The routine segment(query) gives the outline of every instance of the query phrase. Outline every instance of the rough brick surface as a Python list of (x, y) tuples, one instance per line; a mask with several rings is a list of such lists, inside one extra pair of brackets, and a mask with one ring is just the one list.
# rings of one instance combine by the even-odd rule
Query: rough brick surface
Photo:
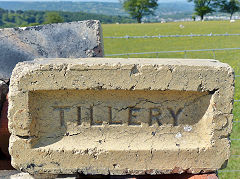
[(103, 48), (101, 27), (99, 21), (90, 20), (88, 21), (83, 21), (66, 23), (52, 24), (32, 27), (16, 28), (0, 29), (0, 67), (1, 65), (0, 74), (0, 79), (6, 78), (10, 78), (11, 73), (13, 69), (18, 62), (24, 61), (28, 61), (38, 57), (53, 57), (68, 58), (91, 57), (103, 57)]
[(214, 171), (225, 166), (230, 154), (230, 142), (229, 137), (232, 127), (232, 116), (234, 85), (234, 72), (230, 66), (215, 60), (148, 59), (40, 59), (33, 62), (18, 63), (12, 74), (9, 96), (9, 128), (11, 133), (10, 144), (10, 151), (13, 166), (19, 170), (34, 173), (70, 174), (74, 173), (114, 175), (141, 175), (145, 174), (196, 173)]

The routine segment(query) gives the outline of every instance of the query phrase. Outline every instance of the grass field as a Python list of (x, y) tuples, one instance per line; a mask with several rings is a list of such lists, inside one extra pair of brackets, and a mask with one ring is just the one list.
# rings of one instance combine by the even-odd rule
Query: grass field
[[(231, 36), (229, 37), (191, 37), (169, 38), (165, 38), (157, 39), (159, 38), (139, 39), (104, 39), (104, 44), (105, 54), (135, 53), (136, 52), (147, 52), (162, 51), (183, 50), (207, 49), (228, 48), (240, 48), (240, 36)], [(240, 21), (236, 21), (235, 23), (231, 23), (228, 21), (216, 22), (213, 21), (209, 22), (183, 22), (175, 23), (153, 24), (115, 24), (103, 25), (103, 33), (104, 37), (109, 36), (133, 36), (158, 35), (191, 34), (211, 34), (240, 33)], [(240, 141), (232, 141), (232, 146), (231, 150), (232, 154), (227, 168), (219, 172), (219, 178), (224, 179), (240, 179), (240, 146)], [(229, 64), (234, 68), (236, 75), (240, 75), (240, 50), (233, 50), (229, 51), (215, 51), (216, 59)], [(130, 57), (148, 57), (171, 58), (184, 58), (184, 53), (172, 53), (170, 54), (131, 55)], [(187, 58), (213, 58), (213, 52), (187, 52)], [(233, 131), (231, 135), (231, 139), (240, 139), (240, 123), (233, 123)], [(234, 107), (234, 121), (240, 121), (240, 102), (235, 102)], [(236, 79), (235, 99), (240, 99), (240, 77)], [(185, 27), (182, 29), (178, 26), (181, 24)], [(227, 172), (230, 170), (239, 170), (239, 171), (233, 171)], [(128, 56), (120, 56), (125, 58)]]

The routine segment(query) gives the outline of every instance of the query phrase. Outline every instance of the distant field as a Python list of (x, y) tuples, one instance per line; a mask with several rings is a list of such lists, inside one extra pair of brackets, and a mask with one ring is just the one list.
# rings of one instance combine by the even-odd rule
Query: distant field
[[(240, 36), (232, 36), (228, 37), (191, 37), (169, 38), (165, 38), (157, 39), (159, 38), (147, 39), (104, 39), (105, 54), (115, 54), (124, 53), (145, 52), (164, 51), (183, 50), (208, 49), (225, 48), (240, 48)], [(212, 33), (216, 34), (235, 33), (240, 33), (240, 21), (236, 21), (235, 23), (231, 23), (228, 21), (211, 21), (206, 22), (181, 22), (177, 23), (151, 24), (116, 24), (102, 25), (103, 29), (103, 36), (131, 36), (160, 35), (189, 34), (208, 34)], [(239, 179), (240, 177), (240, 141), (232, 141), (232, 156), (226, 169), (219, 172), (219, 177), (223, 179)], [(229, 64), (234, 68), (236, 75), (240, 75), (240, 50), (234, 50), (230, 51), (215, 51), (216, 59)], [(171, 54), (166, 54), (136, 55), (132, 55), (129, 57), (148, 57), (171, 58), (184, 58), (184, 53), (173, 53)], [(213, 52), (192, 52), (187, 54), (187, 58), (213, 58)], [(240, 139), (240, 127), (240, 123), (234, 123), (233, 128), (233, 132), (231, 136), (232, 139)], [(234, 121), (240, 121), (240, 102), (235, 102), (234, 107)], [(236, 80), (235, 99), (240, 99), (240, 76)], [(182, 29), (178, 26), (181, 24), (185, 27)], [(230, 170), (239, 170), (234, 172), (227, 172)], [(128, 56), (120, 56), (125, 58)]]
[[(121, 16), (126, 16), (128, 15), (124, 10), (120, 1), (110, 2), (99, 2), (95, 1), (91, 2), (87, 2), (81, 1), (82, 2), (72, 1), (35, 1), (27, 2), (23, 0), (21, 2), (1, 1), (0, 3), (0, 7), (4, 9), (13, 10), (34, 10), (47, 11), (45, 10), (52, 11), (58, 11), (79, 12), (92, 13), (97, 14)], [(162, 18), (172, 18), (174, 19), (189, 18), (193, 12), (193, 8), (194, 8), (192, 3), (184, 2), (161, 2), (155, 12), (156, 15)]]

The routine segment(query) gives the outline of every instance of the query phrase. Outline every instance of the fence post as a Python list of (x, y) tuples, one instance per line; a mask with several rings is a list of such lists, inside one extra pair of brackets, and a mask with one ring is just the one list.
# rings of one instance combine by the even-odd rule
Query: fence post
[(187, 53), (185, 49), (184, 54), (184, 58), (187, 58)]
[(213, 49), (212, 53), (213, 51), (213, 56), (215, 60), (216, 58), (215, 51)]

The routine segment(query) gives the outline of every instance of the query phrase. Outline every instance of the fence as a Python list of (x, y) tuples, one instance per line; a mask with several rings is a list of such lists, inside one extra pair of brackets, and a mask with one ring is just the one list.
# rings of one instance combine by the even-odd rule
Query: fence
[(118, 56), (127, 56), (134, 55), (151, 54), (155, 54), (172, 53), (184, 53), (184, 58), (187, 58), (187, 52), (196, 52), (211, 51), (213, 52), (213, 56), (215, 60), (216, 58), (215, 51), (221, 51), (236, 50), (240, 50), (240, 48), (223, 48), (219, 49), (205, 49), (189, 50), (182, 50), (170, 51), (166, 51), (150, 52), (142, 52), (130, 53), (114, 54), (108, 54), (104, 55), (107, 57)]
[[(238, 78), (239, 80), (240, 76), (240, 75), (235, 75), (235, 79)], [(233, 141), (240, 141), (240, 139), (230, 139)], [(235, 123), (239, 123), (240, 125), (240, 121), (232, 121)], [(234, 102), (240, 102), (240, 100), (234, 100)], [(240, 155), (231, 155), (233, 156), (237, 157), (235, 156), (240, 157)], [(239, 169), (239, 171), (240, 171), (240, 170)]]
[(211, 34), (196, 34), (180, 35), (164, 35), (148, 36), (131, 36), (125, 35), (127, 36), (113, 37), (103, 37), (106, 39), (124, 39), (139, 38), (164, 38), (179, 37), (205, 37), (203, 36), (207, 37), (222, 36), (240, 36), (240, 34), (215, 34), (209, 33)]

